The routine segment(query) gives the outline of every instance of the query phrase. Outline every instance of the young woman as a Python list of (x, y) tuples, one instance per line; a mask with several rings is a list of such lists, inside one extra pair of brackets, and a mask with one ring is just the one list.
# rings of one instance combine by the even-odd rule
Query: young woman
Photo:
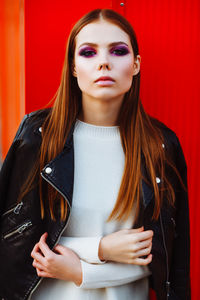
[(189, 218), (188, 214), (186, 166), (181, 147), (175, 134), (163, 124), (147, 115), (144, 110), (139, 97), (141, 59), (135, 34), (130, 24), (122, 16), (111, 10), (97, 9), (82, 17), (73, 28), (69, 37), (60, 85), (52, 108), (37, 111), (25, 116), (21, 124), (3, 165), (0, 177), (0, 200), (1, 225), (0, 256), (1, 262), (0, 285), (0, 299), (15, 300), (27, 299), (38, 300), (43, 299), (54, 300), (71, 299), (75, 300), (98, 299), (125, 299), (144, 300), (149, 298), (149, 288), (154, 288), (158, 300), (171, 299), (190, 299), (189, 258)]

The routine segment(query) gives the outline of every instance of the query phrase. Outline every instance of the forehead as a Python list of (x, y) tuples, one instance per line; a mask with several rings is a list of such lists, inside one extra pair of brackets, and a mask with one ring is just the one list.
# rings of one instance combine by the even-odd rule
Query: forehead
[(120, 41), (127, 43), (129, 45), (131, 45), (130, 39), (127, 33), (124, 31), (118, 26), (114, 24), (107, 21), (101, 20), (102, 21), (93, 22), (83, 27), (76, 37), (76, 46), (78, 47), (83, 43), (93, 43), (98, 45), (102, 45)]

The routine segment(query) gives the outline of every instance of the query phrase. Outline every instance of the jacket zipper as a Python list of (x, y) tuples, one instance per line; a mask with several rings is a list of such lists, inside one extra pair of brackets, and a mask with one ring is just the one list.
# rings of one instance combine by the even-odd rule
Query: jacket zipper
[(17, 233), (21, 234), (21, 233), (29, 227), (32, 226), (32, 222), (30, 221), (28, 222), (27, 222), (22, 225), (13, 231), (5, 235), (3, 238), (6, 239), (16, 234)]
[(164, 249), (166, 254), (166, 285), (167, 295), (167, 299), (169, 299), (170, 284), (169, 279), (169, 261), (167, 249), (166, 244), (165, 235), (163, 226), (162, 217), (161, 210), (160, 213), (160, 221), (162, 234), (163, 240)]
[(23, 202), (18, 203), (16, 206), (15, 206), (4, 213), (2, 214), (2, 218), (3, 217), (13, 212), (16, 214), (19, 214), (20, 210), (23, 205)]
[(176, 226), (176, 222), (175, 222), (174, 218), (171, 218), (172, 224), (173, 222), (174, 228)]
[[(60, 193), (67, 202), (69, 209), (69, 216), (65, 226), (64, 227), (59, 236), (56, 242), (55, 241), (55, 245), (56, 245), (60, 237), (66, 228), (68, 224), (70, 215), (71, 208), (70, 204), (68, 200), (62, 192), (56, 187), (55, 186), (54, 184), (45, 177), (44, 176), (41, 171), (40, 175), (41, 173), (42, 178), (48, 182), (52, 187)], [(32, 295), (37, 288), (41, 282), (43, 278), (40, 278), (40, 279), (32, 290), (28, 299), (31, 299)]]

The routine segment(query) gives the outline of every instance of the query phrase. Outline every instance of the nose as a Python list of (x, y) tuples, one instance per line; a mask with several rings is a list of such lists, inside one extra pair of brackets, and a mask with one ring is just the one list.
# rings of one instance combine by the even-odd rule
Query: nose
[(110, 70), (110, 66), (109, 63), (100, 63), (98, 67), (98, 71), (99, 70), (105, 69)]
[(111, 66), (107, 53), (101, 53), (100, 57), (99, 55), (98, 70), (106, 69), (109, 70), (111, 69)]

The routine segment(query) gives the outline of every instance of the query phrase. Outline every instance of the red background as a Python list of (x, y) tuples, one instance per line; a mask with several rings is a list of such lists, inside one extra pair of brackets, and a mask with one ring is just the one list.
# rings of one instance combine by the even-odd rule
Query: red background
[[(26, 92), (26, 113), (41, 108), (49, 102), (58, 88), (68, 34), (75, 23), (82, 15), (94, 8), (112, 8), (123, 14), (132, 24), (137, 34), (142, 58), (141, 73), (141, 98), (146, 109), (149, 113), (162, 121), (177, 133), (183, 148), (188, 166), (188, 175), (190, 206), (191, 232), (191, 263), (192, 299), (198, 299), (198, 285), (200, 265), (199, 259), (200, 237), (198, 233), (200, 204), (199, 200), (200, 192), (198, 187), (199, 181), (198, 172), (200, 168), (199, 149), (200, 144), (199, 139), (200, 124), (199, 119), (200, 111), (199, 102), (200, 96), (199, 81), (200, 59), (200, 41), (199, 37), (200, 25), (200, 2), (196, 0), (147, 0), (135, 1), (131, 0), (121, 1), (102, 0), (101, 5), (96, 1), (85, 0), (80, 2), (60, 0), (26, 0), (25, 5), (25, 18)], [(121, 2), (125, 3), (124, 7), (119, 6)]]

